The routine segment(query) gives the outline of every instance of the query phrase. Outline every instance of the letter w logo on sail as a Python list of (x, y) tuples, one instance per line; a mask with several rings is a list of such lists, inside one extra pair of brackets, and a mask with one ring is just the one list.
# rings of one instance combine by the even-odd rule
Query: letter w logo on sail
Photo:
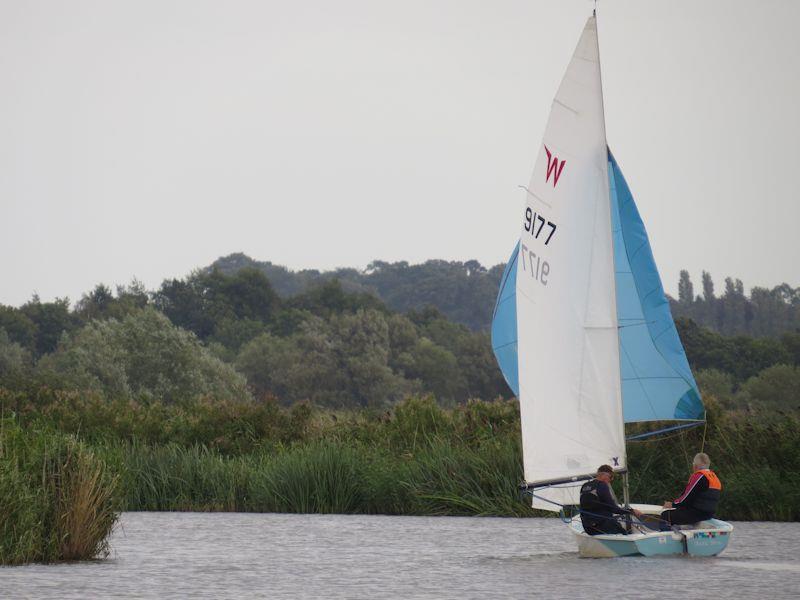
[(546, 182), (549, 182), (551, 175), (553, 176), (553, 186), (555, 187), (566, 163), (566, 160), (559, 161), (557, 157), (553, 156), (550, 150), (549, 150), (546, 145), (544, 146), (547, 156), (547, 161)]

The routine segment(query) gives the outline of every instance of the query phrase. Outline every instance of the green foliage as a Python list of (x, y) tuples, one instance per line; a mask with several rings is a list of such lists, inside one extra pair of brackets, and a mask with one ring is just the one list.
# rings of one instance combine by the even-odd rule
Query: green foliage
[[(80, 323), (79, 318), (70, 312), (68, 299), (57, 299), (53, 302), (41, 303), (37, 295), (31, 300), (18, 309), (12, 309), (27, 320), (32, 326), (22, 325), (22, 321), (17, 320), (17, 325), (8, 330), (13, 340), (29, 348), (36, 357), (54, 351), (63, 333), (72, 331), (78, 327)], [(22, 328), (26, 333), (19, 333), (19, 338), (14, 337)], [(33, 338), (29, 337), (32, 332)]]
[(109, 400), (94, 392), (65, 391), (41, 388), (30, 391), (11, 391), (0, 388), (0, 407), (14, 413), (25, 427), (48, 427), (79, 436), (94, 444), (120, 440), (148, 444), (175, 444), (187, 447), (197, 444), (228, 454), (242, 454), (261, 448), (271, 448), (304, 438), (310, 425), (311, 414), (308, 405), (297, 404), (288, 409), (281, 409), (274, 400), (255, 402), (251, 400), (220, 400), (203, 397), (170, 404), (155, 401), (143, 403), (128, 399)]
[[(498, 265), (488, 270), (475, 260), (457, 261), (430, 260), (418, 265), (410, 265), (404, 261), (393, 263), (373, 261), (364, 273), (353, 269), (340, 269), (324, 273), (314, 270), (294, 272), (270, 262), (260, 262), (238, 253), (218, 259), (206, 272), (216, 269), (229, 275), (247, 268), (256, 268), (266, 275), (279, 294), (285, 297), (301, 294), (303, 301), (292, 300), (294, 306), (313, 308), (315, 304), (331, 307), (336, 305), (337, 287), (359, 298), (359, 308), (379, 309), (378, 304), (384, 303), (394, 311), (403, 312), (434, 306), (450, 319), (465, 325), (473, 331), (487, 330), (504, 265)], [(338, 310), (356, 310), (339, 304)]]
[[(729, 373), (737, 383), (756, 375), (764, 369), (777, 364), (790, 364), (792, 360), (791, 349), (784, 344), (783, 339), (761, 338), (751, 338), (744, 336), (726, 337), (699, 326), (693, 321), (681, 318), (675, 321), (677, 329), (684, 346), (689, 362), (693, 369), (715, 369)], [(787, 341), (794, 338), (786, 337)]]
[(0, 328), (6, 331), (9, 340), (32, 352), (36, 347), (36, 342), (37, 326), (21, 309), (0, 305)]
[(414, 398), (400, 404), (391, 415), (362, 411), (350, 413), (315, 413), (315, 426), (306, 420), (312, 415), (308, 409), (285, 422), (300, 419), (306, 426), (293, 429), (294, 441), (230, 457), (199, 445), (151, 445), (138, 442), (108, 442), (99, 447), (108, 461), (122, 472), (128, 510), (240, 510), (317, 513), (447, 514), (527, 515), (533, 512), (518, 499), (516, 487), (521, 477), (520, 450), (516, 430), (518, 414), (513, 403), (473, 403), (453, 411), (442, 410), (431, 398)]
[(307, 399), (317, 404), (331, 407), (388, 405), (402, 397), (410, 388), (405, 380), (394, 373), (389, 365), (389, 331), (386, 319), (382, 313), (372, 310), (359, 310), (353, 314), (333, 314), (327, 322), (317, 317), (311, 317), (300, 325), (298, 332), (285, 339), (264, 333), (242, 348), (236, 362), (238, 369), (246, 375), (257, 394), (272, 393), (288, 403)]
[(110, 288), (102, 284), (97, 285), (92, 292), (83, 295), (76, 305), (75, 314), (84, 322), (92, 320), (114, 318), (119, 320), (147, 306), (149, 301), (149, 296), (142, 283), (134, 278), (129, 286), (117, 286), (117, 294), (115, 298)]
[(36, 375), (39, 380), (64, 389), (96, 390), (108, 398), (175, 401), (206, 395), (221, 399), (247, 397), (244, 379), (230, 367), (211, 355), (193, 335), (172, 325), (165, 316), (150, 307), (128, 315), (121, 320), (93, 321), (72, 335), (65, 335), (56, 352), (41, 358), (36, 368)]
[(0, 515), (0, 565), (85, 559), (106, 555), (108, 550), (106, 540), (116, 520), (120, 501), (116, 478), (94, 453), (72, 438), (60, 434), (22, 429), (12, 421), (4, 418), (0, 423), (0, 502), (4, 508)]
[(800, 368), (787, 365), (775, 365), (764, 370), (757, 376), (751, 378), (742, 385), (741, 391), (738, 395), (738, 402), (747, 405), (750, 410), (755, 411), (762, 415), (769, 413), (777, 414), (785, 412), (800, 413)]
[(384, 312), (389, 312), (380, 300), (370, 293), (347, 293), (338, 279), (334, 279), (312, 287), (308, 290), (289, 299), (288, 306), (297, 310), (305, 311), (324, 318), (330, 318), (333, 314), (354, 313), (368, 310)]
[(725, 407), (729, 409), (734, 407), (734, 403), (733, 399), (735, 382), (731, 374), (715, 369), (704, 369), (695, 373), (695, 378), (703, 398), (707, 402), (708, 397), (713, 397)]
[(267, 324), (280, 306), (280, 301), (264, 274), (255, 269), (242, 269), (231, 275), (226, 275), (216, 269), (209, 272), (197, 271), (184, 280), (173, 279), (163, 282), (161, 288), (153, 294), (154, 305), (168, 316), (174, 324), (195, 333), (200, 339), (204, 340), (214, 335), (225, 336), (224, 328), (230, 328), (231, 321), (244, 320)]
[(29, 352), (19, 344), (11, 341), (4, 328), (0, 328), (0, 382), (5, 382), (19, 378), (29, 369), (30, 363), (30, 359)]
[(328, 513), (370, 512), (366, 503), (368, 492), (368, 458), (362, 449), (334, 442), (316, 442), (268, 457), (263, 457), (258, 473), (252, 480), (248, 496), (251, 508), (261, 511), (266, 509), (270, 512)]
[[(0, 403), (16, 412), (18, 421), (28, 429), (55, 428), (79, 433), (120, 477), (128, 510), (222, 510), (524, 516), (534, 514), (518, 494), (517, 485), (522, 478), (518, 404), (514, 401), (472, 402), (450, 409), (441, 408), (431, 396), (409, 398), (389, 410), (328, 411), (301, 404), (285, 409), (274, 403), (198, 401), (184, 406), (128, 402), (111, 405), (96, 397), (54, 392), (29, 399), (8, 391), (0, 393)], [(719, 514), (727, 519), (800, 519), (800, 421), (792, 416), (770, 420), (721, 411), (710, 398), (708, 431), (698, 428), (663, 439), (629, 443), (632, 494), (636, 501), (658, 503), (679, 495), (688, 476), (691, 458), (703, 446), (725, 486)]]
[(800, 288), (793, 288), (785, 283), (770, 289), (755, 287), (751, 289), (749, 299), (744, 292), (744, 285), (740, 279), (725, 278), (725, 292), (720, 298), (714, 295), (714, 284), (710, 274), (704, 271), (702, 275), (703, 295), (694, 297), (692, 283), (688, 273), (684, 270), (680, 274), (678, 302), (670, 302), (674, 317), (690, 319), (723, 335), (740, 335), (777, 337), (786, 332), (797, 332), (800, 327)]
[(631, 480), (631, 495), (639, 501), (649, 503), (659, 503), (679, 496), (690, 474), (693, 455), (702, 447), (711, 457), (712, 467), (722, 480), (723, 490), (718, 512), (723, 518), (738, 520), (782, 520), (795, 521), (800, 519), (800, 427), (798, 417), (788, 417), (781, 421), (764, 421), (752, 418), (746, 419), (725, 418), (709, 423), (707, 431), (695, 430), (663, 440), (629, 444), (629, 467), (633, 474)]

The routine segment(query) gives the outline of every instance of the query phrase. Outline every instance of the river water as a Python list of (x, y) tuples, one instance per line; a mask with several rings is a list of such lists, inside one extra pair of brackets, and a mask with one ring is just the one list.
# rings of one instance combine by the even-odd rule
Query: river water
[(0, 595), (4, 598), (382, 598), (667, 598), (800, 598), (800, 523), (738, 523), (726, 553), (716, 558), (655, 558), (579, 559), (571, 535), (558, 519), (528, 519), (212, 513), (124, 513), (111, 539), (112, 552), (108, 559), (81, 563), (0, 568)]

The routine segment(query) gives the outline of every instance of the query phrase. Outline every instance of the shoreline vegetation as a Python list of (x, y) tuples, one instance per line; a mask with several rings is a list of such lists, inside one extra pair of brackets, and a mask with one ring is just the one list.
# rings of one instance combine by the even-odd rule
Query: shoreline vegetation
[[(3, 439), (34, 431), (40, 440), (67, 440), (102, 466), (103, 480), (109, 486), (108, 505), (123, 510), (231, 511), (419, 515), (543, 516), (520, 497), (517, 487), (522, 478), (518, 404), (513, 400), (475, 401), (450, 409), (440, 407), (431, 396), (410, 398), (387, 410), (331, 411), (300, 404), (287, 409), (274, 402), (211, 403), (202, 400), (180, 406), (129, 402), (113, 406), (116, 422), (98, 416), (92, 395), (54, 394), (52, 403), (33, 409), (7, 396), (1, 398), (7, 414), (11, 403), (19, 410), (6, 419)], [(655, 441), (629, 443), (632, 497), (638, 502), (660, 503), (679, 494), (687, 478), (692, 456), (703, 444), (725, 486), (718, 513), (726, 519), (791, 521), (800, 519), (800, 460), (800, 423), (795, 417), (758, 423), (719, 410), (711, 401), (708, 424)], [(29, 474), (38, 473), (39, 463), (35, 463)], [(164, 441), (165, 428), (173, 440)]]
[(0, 504), (4, 508), (0, 514), (0, 564), (12, 565), (33, 562), (49, 562), (104, 557), (108, 554), (107, 538), (116, 522), (121, 503), (118, 477), (97, 453), (74, 437), (55, 432), (21, 428), (13, 419), (3, 418), (0, 422)]
[[(266, 273), (297, 293), (276, 293), (262, 268), (202, 269), (148, 292), (136, 281), (113, 292), (101, 284), (72, 306), (66, 298), (44, 303), (36, 297), (20, 307), (0, 306), (0, 496), (7, 510), (0, 520), (0, 563), (48, 562), (104, 556), (107, 538), (120, 510), (171, 510), (430, 515), (537, 516), (517, 489), (523, 478), (518, 405), (495, 363), (488, 333), (480, 327), (489, 318), (501, 266), (487, 270), (476, 262), (429, 261), (423, 265), (376, 263), (360, 275), (352, 269), (341, 281), (318, 272)], [(632, 496), (637, 502), (660, 503), (681, 493), (693, 454), (704, 447), (724, 484), (719, 516), (733, 520), (800, 520), (800, 288), (754, 289), (748, 300), (739, 281), (726, 281), (725, 295), (716, 297), (710, 276), (703, 274), (703, 297), (695, 297), (688, 275), (681, 274), (680, 298), (672, 307), (696, 317), (675, 320), (709, 413), (707, 426), (627, 444)], [(741, 335), (754, 330), (765, 337)]]

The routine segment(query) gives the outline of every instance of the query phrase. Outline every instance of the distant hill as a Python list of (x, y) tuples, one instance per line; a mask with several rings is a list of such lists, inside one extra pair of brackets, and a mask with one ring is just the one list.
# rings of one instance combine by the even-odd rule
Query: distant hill
[(475, 331), (489, 329), (496, 295), (504, 265), (497, 265), (488, 269), (475, 260), (463, 261), (430, 260), (413, 266), (404, 261), (394, 263), (374, 261), (364, 271), (346, 268), (323, 272), (316, 270), (293, 271), (267, 261), (257, 261), (240, 252), (217, 259), (207, 270), (217, 269), (226, 274), (231, 274), (245, 267), (255, 267), (263, 272), (279, 295), (285, 297), (303, 292), (311, 287), (337, 278), (346, 292), (372, 292), (394, 310), (404, 312), (433, 305), (451, 320), (462, 324)]
[[(240, 252), (217, 259), (207, 270), (217, 269), (228, 275), (246, 267), (255, 267), (266, 275), (276, 292), (283, 297), (295, 295), (327, 281), (338, 279), (345, 291), (373, 293), (394, 310), (402, 312), (431, 305), (436, 307), (451, 320), (477, 331), (489, 329), (495, 300), (504, 264), (486, 268), (476, 260), (462, 261), (429, 260), (421, 264), (411, 265), (404, 261), (394, 263), (375, 261), (364, 270), (345, 268), (329, 271), (308, 270), (294, 271), (267, 261), (257, 261)], [(800, 331), (800, 289), (783, 284), (772, 289), (753, 287), (748, 298), (741, 280), (726, 278), (724, 293), (715, 296), (713, 281), (710, 274), (703, 272), (702, 295), (695, 295), (688, 273), (683, 270), (679, 284), (679, 299), (669, 298), (673, 316), (688, 318), (723, 335), (747, 335), (759, 337), (777, 337), (784, 333)]]

